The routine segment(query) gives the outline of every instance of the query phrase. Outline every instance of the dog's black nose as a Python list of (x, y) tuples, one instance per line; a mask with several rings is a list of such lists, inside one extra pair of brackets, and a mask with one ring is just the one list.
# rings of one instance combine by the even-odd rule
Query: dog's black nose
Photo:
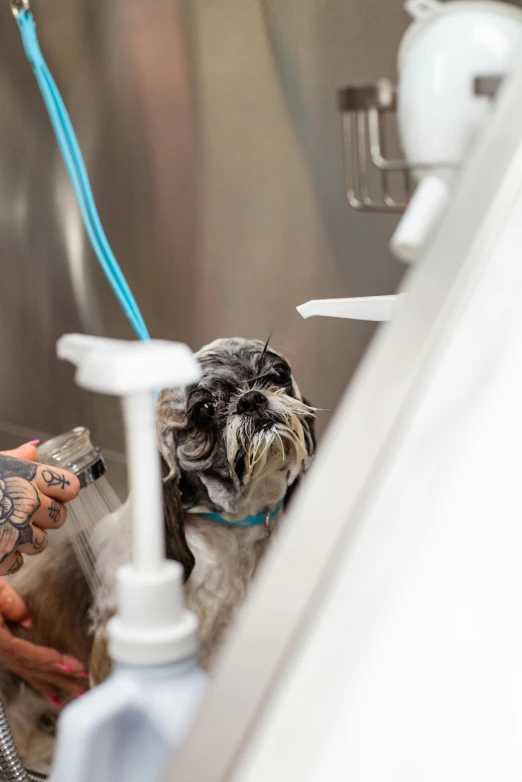
[(259, 391), (249, 391), (240, 398), (237, 403), (237, 412), (241, 414), (252, 415), (263, 410), (267, 407), (268, 401), (265, 395)]

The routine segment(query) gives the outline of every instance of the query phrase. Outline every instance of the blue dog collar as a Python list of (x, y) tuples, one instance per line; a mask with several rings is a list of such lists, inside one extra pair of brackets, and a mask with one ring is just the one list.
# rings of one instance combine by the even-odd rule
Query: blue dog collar
[(237, 527), (248, 527), (255, 526), (266, 523), (277, 515), (283, 506), (283, 502), (281, 501), (268, 514), (259, 514), (248, 516), (240, 521), (234, 522), (228, 520), (216, 513), (210, 512), (202, 512), (197, 514), (211, 520), (230, 526)]

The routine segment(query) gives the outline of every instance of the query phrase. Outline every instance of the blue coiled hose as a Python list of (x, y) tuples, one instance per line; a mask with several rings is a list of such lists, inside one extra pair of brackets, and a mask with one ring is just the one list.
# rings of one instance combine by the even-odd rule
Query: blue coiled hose
[(65, 165), (79, 205), (85, 228), (96, 256), (114, 292), (138, 339), (145, 340), (151, 339), (141, 313), (127, 282), (110, 246), (100, 220), (83, 158), (69, 115), (56, 85), (42, 54), (36, 33), (36, 25), (26, 0), (14, 0), (11, 6), (20, 31), (25, 52), (30, 63), (47, 109)]

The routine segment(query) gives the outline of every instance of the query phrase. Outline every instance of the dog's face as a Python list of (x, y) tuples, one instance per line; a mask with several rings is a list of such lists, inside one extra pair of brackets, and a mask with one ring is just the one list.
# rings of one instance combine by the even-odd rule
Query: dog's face
[(268, 511), (287, 494), (288, 490), (308, 465), (314, 450), (313, 409), (304, 402), (287, 361), (272, 349), (260, 342), (241, 339), (220, 339), (202, 349), (196, 356), (201, 366), (202, 376), (199, 383), (187, 389), (178, 389), (161, 392), (158, 406), (160, 447), (171, 476), (179, 478), (185, 509), (203, 508), (240, 516)]

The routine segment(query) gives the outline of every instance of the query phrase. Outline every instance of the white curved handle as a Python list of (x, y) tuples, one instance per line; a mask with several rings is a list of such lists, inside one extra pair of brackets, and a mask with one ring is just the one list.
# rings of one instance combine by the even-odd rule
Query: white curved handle
[(296, 308), (303, 318), (318, 316), (341, 318), (381, 322), (390, 320), (393, 312), (403, 295), (389, 295), (387, 296), (363, 297), (356, 298), (336, 299), (313, 300), (301, 305)]

